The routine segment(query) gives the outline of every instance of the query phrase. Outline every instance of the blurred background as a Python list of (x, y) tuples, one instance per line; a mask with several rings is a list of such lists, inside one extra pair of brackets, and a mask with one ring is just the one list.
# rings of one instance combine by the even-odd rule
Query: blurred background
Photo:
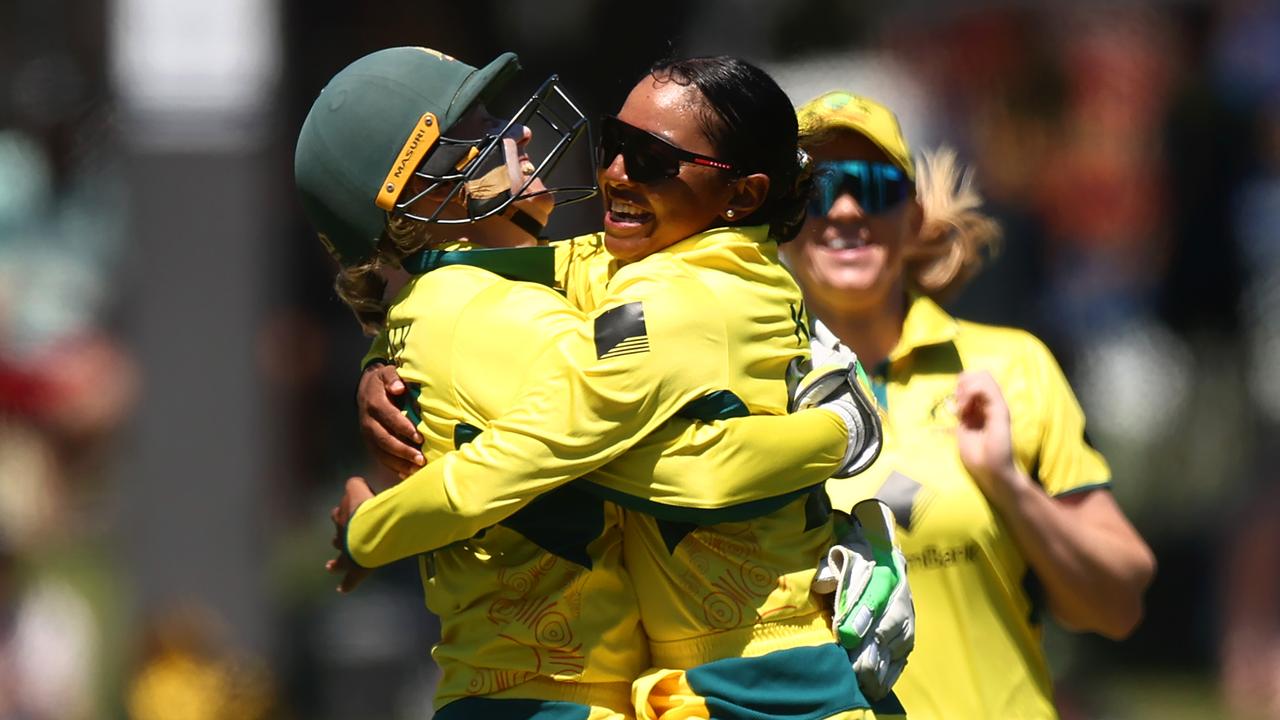
[[(592, 117), (614, 109), (650, 62), (670, 54), (739, 54), (771, 70), (798, 103), (837, 86), (875, 97), (897, 110), (915, 150), (950, 143), (971, 166), (1007, 237), (1003, 252), (950, 309), (967, 318), (1028, 328), (1047, 340), (1068, 372), (1090, 419), (1091, 436), (1113, 464), (1118, 499), (1160, 557), (1142, 628), (1123, 644), (1048, 629), (1047, 641), (1064, 718), (1280, 718), (1280, 325), (1280, 3), (1257, 0), (1082, 2), (837, 2), (830, 0), (447, 2), (300, 0), (0, 0), (0, 720), (429, 718), (434, 624), (423, 608), (414, 566), (381, 572), (351, 597), (338, 597), (321, 566), (330, 553), (327, 512), (348, 473), (373, 473), (354, 424), (354, 391), (366, 339), (330, 289), (334, 268), (306, 225), (292, 189), (292, 142), (311, 102), (329, 76), (360, 55), (390, 45), (426, 45), (479, 65), (508, 48), (521, 54), (527, 89), (556, 71)], [(558, 217), (552, 236), (591, 230), (592, 206)]]

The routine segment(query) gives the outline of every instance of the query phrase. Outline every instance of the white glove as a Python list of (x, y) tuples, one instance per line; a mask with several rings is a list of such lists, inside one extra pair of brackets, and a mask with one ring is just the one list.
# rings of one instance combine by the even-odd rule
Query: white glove
[(855, 355), (850, 351), (833, 354), (821, 367), (814, 369), (811, 362), (802, 358), (793, 359), (788, 367), (789, 412), (816, 407), (828, 409), (838, 414), (844, 421), (848, 430), (848, 443), (842, 463), (832, 475), (836, 478), (848, 478), (861, 472), (871, 465), (878, 456), (882, 446), (882, 427), (877, 406), (869, 389), (870, 383)]
[(877, 700), (887, 695), (905, 666), (908, 655), (914, 646), (914, 609), (906, 574), (905, 558), (893, 545), (894, 521), (887, 505), (871, 498), (854, 506), (849, 528), (821, 561), (812, 584), (813, 592), (821, 594), (834, 593), (832, 627), (839, 644), (848, 649), (861, 688), (868, 699)]

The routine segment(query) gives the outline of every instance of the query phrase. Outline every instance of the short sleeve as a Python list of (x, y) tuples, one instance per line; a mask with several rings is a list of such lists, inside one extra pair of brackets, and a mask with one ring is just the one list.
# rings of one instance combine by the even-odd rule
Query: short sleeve
[(1033, 338), (1027, 351), (1033, 381), (1029, 387), (1040, 395), (1041, 420), (1039, 450), (1034, 466), (1028, 469), (1050, 496), (1060, 496), (1110, 486), (1111, 472), (1105, 459), (1089, 440), (1083, 411), (1059, 365), (1042, 342)]

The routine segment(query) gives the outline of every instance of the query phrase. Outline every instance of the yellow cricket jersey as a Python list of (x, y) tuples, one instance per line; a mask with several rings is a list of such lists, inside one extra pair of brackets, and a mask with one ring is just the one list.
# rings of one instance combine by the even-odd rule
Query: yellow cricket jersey
[[(644, 506), (619, 499), (628, 508), (624, 523), (623, 556), (636, 584), (641, 614), (656, 668), (636, 683), (637, 716), (754, 717), (763, 712), (789, 717), (873, 717), (851, 671), (847, 655), (834, 645), (828, 617), (809, 592), (816, 563), (834, 541), (828, 503), (821, 492), (812, 492), (779, 507), (760, 507), (721, 523), (716, 516), (648, 514)], [(753, 236), (747, 245), (723, 232), (680, 243), (650, 258), (654, 267), (645, 273), (703, 273), (724, 303), (723, 315), (756, 330), (739, 362), (761, 356), (779, 358), (792, 356), (808, 330), (778, 322), (777, 308), (787, 308), (788, 319), (804, 321), (798, 288), (777, 261), (775, 245)], [(558, 268), (573, 303), (588, 309), (607, 303), (610, 278), (626, 278), (627, 268), (599, 260), (606, 256), (601, 235), (591, 235), (569, 241), (558, 248)], [(785, 397), (778, 395), (776, 382), (735, 384), (735, 395), (757, 411), (781, 412)], [(781, 367), (746, 363), (767, 377)], [(740, 272), (743, 260), (755, 266), (751, 275)], [(706, 476), (704, 469), (685, 482)], [(757, 298), (762, 286), (771, 291)]]
[[(359, 564), (374, 566), (464, 540), (504, 519), (544, 493), (582, 475), (594, 492), (660, 516), (709, 522), (737, 519), (780, 507), (820, 486), (842, 459), (848, 435), (838, 415), (822, 410), (770, 417), (737, 416), (786, 413), (785, 367), (791, 358), (807, 352), (807, 329), (797, 287), (776, 260), (776, 245), (765, 240), (765, 228), (711, 230), (614, 272), (605, 301), (583, 323), (541, 351), (492, 333), (487, 350), (499, 369), (524, 368), (526, 382), (518, 403), (488, 424), (475, 440), (429, 464), (401, 483), (361, 505), (348, 527), (349, 551)], [(737, 417), (735, 422), (690, 424), (671, 420)]]
[[(834, 507), (848, 509), (858, 501), (875, 495), (891, 506), (899, 526), (898, 539), (906, 556), (916, 613), (916, 646), (895, 691), (913, 720), (965, 718), (1056, 718), (1049, 675), (1042, 649), (1037, 582), (1009, 532), (962, 465), (955, 440), (954, 392), (959, 372), (986, 369), (996, 379), (1010, 408), (1015, 461), (1053, 497), (1107, 486), (1111, 474), (1105, 461), (1084, 436), (1084, 415), (1057, 363), (1042, 342), (1024, 331), (954, 320), (928, 298), (912, 299), (900, 340), (884, 365), (871, 375), (886, 411), (884, 452), (870, 470), (852, 479), (829, 481), (827, 488)], [(839, 343), (820, 323), (814, 327), (814, 354)]]
[(624, 526), (624, 558), (637, 584), (641, 612), (656, 667), (687, 669), (726, 658), (761, 656), (778, 650), (833, 643), (830, 621), (808, 590), (818, 561), (834, 541), (826, 499), (816, 493), (767, 514), (739, 521), (706, 525), (666, 520), (629, 511)]
[[(630, 579), (620, 567), (619, 508), (584, 490), (585, 483), (549, 483), (539, 476), (528, 483), (504, 473), (485, 486), (467, 486), (485, 519), (458, 510), (437, 487), (430, 487), (423, 471), (361, 506), (348, 528), (348, 548), (356, 562), (371, 566), (421, 551), (428, 607), (442, 618), (442, 640), (433, 653), (444, 674), (437, 695), (437, 707), (463, 697), (527, 698), (627, 708), (630, 682), (649, 662)], [(436, 468), (441, 456), (477, 436), (483, 445), (482, 430), (536, 391), (546, 367), (535, 360), (582, 336), (584, 322), (591, 330), (602, 328), (549, 287), (506, 279), (488, 270), (518, 270), (521, 263), (500, 260), (513, 257), (545, 261), (546, 277), (551, 278), (551, 248), (431, 253), (422, 256), (453, 260), (410, 281), (389, 311), (387, 333), (371, 354), (392, 359), (410, 389), (410, 411), (424, 437), (424, 453)], [(773, 482), (782, 496), (818, 484), (842, 456), (846, 432), (836, 416), (822, 411), (775, 417), (749, 417), (706, 423), (677, 419), (663, 424), (597, 479), (601, 483), (679, 489), (698, 460), (731, 475), (725, 486), (741, 485), (749, 501), (768, 478), (785, 473), (787, 480)], [(771, 448), (769, 443), (796, 434), (789, 448)], [(697, 402), (679, 408), (687, 418)], [(699, 499), (704, 491), (680, 496)]]
[[(434, 699), (437, 708), (459, 699), (477, 696), (566, 701), (617, 709), (626, 708), (630, 678), (647, 659), (635, 649), (644, 644), (629, 576), (621, 570), (619, 509), (566, 485), (475, 536), (419, 557), (428, 608), (441, 619), (441, 640), (432, 653), (443, 674)], [(386, 353), (409, 388), (409, 412), (424, 437), (423, 452), (429, 461), (441, 457), (512, 406), (522, 390), (527, 368), (511, 353), (495, 352), (495, 343), (533, 350), (582, 323), (582, 316), (551, 288), (530, 282), (513, 282), (478, 266), (450, 265), (414, 276), (388, 311)], [(534, 256), (550, 254), (542, 247)]]
[[(817, 559), (833, 542), (828, 509), (820, 493), (810, 493), (778, 508), (743, 515), (734, 522), (713, 523), (718, 518), (692, 514), (682, 517), (628, 511), (624, 549), (627, 563), (640, 589), (641, 610), (658, 667), (689, 668), (722, 658), (755, 655), (798, 645), (797, 636), (813, 642), (831, 642), (831, 634), (818, 608), (809, 598), (808, 587)], [(747, 377), (748, 364), (740, 370), (744, 380), (729, 386), (756, 412), (785, 412), (785, 387), (777, 382), (786, 360), (802, 351), (809, 331), (794, 321), (803, 319), (799, 291), (776, 257), (776, 244), (733, 231), (718, 231), (677, 244), (631, 267), (609, 261), (600, 233), (559, 243), (557, 261), (571, 302), (589, 309), (606, 303), (611, 282), (625, 282), (632, 269), (677, 276), (699, 273), (725, 306), (715, 313), (742, 325), (740, 345), (730, 344), (728, 352), (749, 353), (768, 362), (756, 362), (758, 377)], [(682, 482), (708, 475), (709, 468)], [(644, 509), (622, 498), (623, 504)], [(753, 272), (741, 272), (744, 264)]]

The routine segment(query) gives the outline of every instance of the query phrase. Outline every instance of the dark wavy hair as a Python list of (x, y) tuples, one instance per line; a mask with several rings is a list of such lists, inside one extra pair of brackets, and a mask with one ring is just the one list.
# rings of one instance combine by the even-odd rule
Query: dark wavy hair
[(796, 113), (788, 96), (766, 72), (742, 59), (730, 56), (661, 60), (649, 70), (655, 80), (698, 88), (706, 101), (701, 118), (702, 130), (716, 150), (716, 156), (746, 173), (761, 172), (770, 177), (770, 189), (764, 202), (754, 213), (729, 223), (737, 226), (768, 224), (770, 237), (780, 243), (795, 238), (805, 220), (805, 211), (812, 189), (811, 164), (799, 149)]

